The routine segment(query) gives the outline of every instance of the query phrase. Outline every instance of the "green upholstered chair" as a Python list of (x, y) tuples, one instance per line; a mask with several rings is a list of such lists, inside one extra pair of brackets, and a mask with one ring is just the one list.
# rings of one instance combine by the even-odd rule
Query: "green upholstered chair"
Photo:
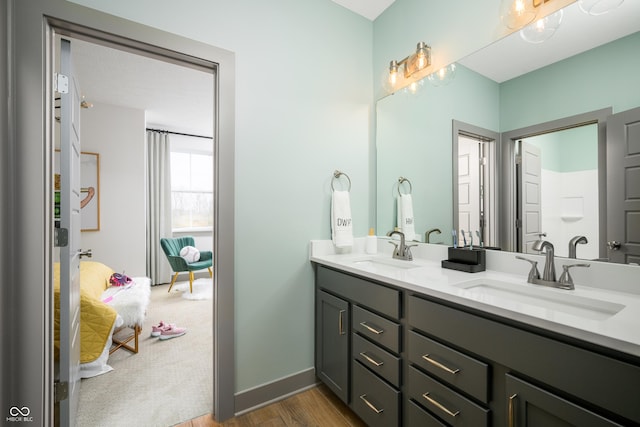
[(190, 236), (175, 238), (161, 238), (160, 243), (172, 269), (175, 272), (168, 291), (169, 293), (176, 280), (179, 272), (189, 272), (190, 292), (193, 292), (194, 271), (208, 269), (211, 278), (212, 276), (212, 251), (200, 251), (200, 258), (197, 262), (187, 263), (185, 259), (180, 256), (181, 249), (187, 246), (195, 246), (194, 238)]

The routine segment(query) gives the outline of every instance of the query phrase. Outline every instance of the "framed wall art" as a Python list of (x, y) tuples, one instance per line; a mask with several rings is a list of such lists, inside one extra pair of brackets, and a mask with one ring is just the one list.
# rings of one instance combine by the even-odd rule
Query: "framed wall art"
[[(81, 231), (100, 231), (100, 200), (99, 177), (99, 153), (81, 152), (80, 179), (81, 193), (80, 197), (81, 219)], [(54, 158), (55, 183), (54, 194), (55, 199), (54, 210), (54, 218), (58, 223), (60, 216), (60, 151), (56, 150)]]

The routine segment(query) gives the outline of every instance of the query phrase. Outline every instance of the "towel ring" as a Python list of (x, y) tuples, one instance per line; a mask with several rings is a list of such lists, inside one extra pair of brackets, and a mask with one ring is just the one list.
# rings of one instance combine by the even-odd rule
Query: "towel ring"
[(412, 185), (408, 178), (403, 177), (399, 177), (398, 180), (398, 193), (401, 197), (403, 194), (400, 190), (401, 185), (406, 182), (409, 186), (409, 190), (407, 194), (406, 192), (405, 195), (408, 195), (412, 193)]
[(348, 183), (348, 187), (347, 191), (349, 191), (350, 193), (351, 187), (351, 181), (349, 177), (346, 173), (336, 170), (335, 170), (333, 174), (333, 177), (331, 181), (331, 187), (332, 191), (335, 191), (334, 184), (334, 180), (339, 180), (340, 176), (344, 175), (347, 179)]

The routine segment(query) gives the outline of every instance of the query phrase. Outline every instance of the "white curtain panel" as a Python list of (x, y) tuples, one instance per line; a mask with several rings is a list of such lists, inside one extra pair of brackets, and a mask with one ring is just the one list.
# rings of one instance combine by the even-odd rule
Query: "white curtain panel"
[(160, 245), (160, 238), (165, 237), (172, 237), (171, 218), (171, 187), (170, 164), (170, 149), (169, 136), (166, 132), (147, 131), (147, 167), (148, 171), (147, 188), (147, 255), (146, 264), (147, 276), (150, 277), (153, 285), (165, 283), (170, 283), (172, 270)]

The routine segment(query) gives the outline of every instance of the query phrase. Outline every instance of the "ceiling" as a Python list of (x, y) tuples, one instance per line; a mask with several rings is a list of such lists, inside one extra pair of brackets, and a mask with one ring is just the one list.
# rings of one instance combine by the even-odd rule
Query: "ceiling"
[(74, 63), (81, 90), (87, 101), (95, 104), (99, 103), (145, 110), (147, 126), (168, 130), (205, 136), (213, 136), (213, 74), (174, 64), (79, 40), (72, 39), (72, 48)]

